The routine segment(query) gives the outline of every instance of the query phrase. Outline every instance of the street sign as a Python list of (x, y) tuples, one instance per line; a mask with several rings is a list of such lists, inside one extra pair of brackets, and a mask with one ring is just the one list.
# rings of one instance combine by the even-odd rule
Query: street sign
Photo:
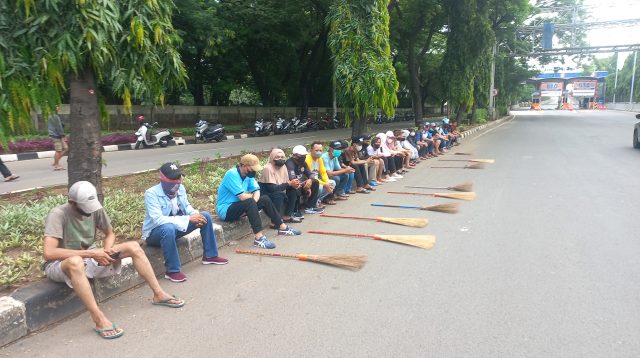
[(494, 88), (492, 93), (494, 97), (498, 95), (498, 89)]

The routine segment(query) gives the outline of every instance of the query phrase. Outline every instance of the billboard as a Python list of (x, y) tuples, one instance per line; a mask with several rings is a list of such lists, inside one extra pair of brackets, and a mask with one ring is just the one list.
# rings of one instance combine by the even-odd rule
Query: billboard
[(596, 91), (596, 87), (597, 81), (595, 80), (577, 80), (572, 82), (572, 95), (575, 96), (591, 97), (595, 96)]
[(563, 83), (561, 82), (542, 82), (539, 84), (540, 96), (545, 97), (561, 97), (563, 94)]

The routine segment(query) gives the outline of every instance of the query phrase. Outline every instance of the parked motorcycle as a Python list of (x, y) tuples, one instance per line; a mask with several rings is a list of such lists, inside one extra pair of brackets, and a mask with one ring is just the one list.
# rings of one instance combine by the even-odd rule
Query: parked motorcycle
[(206, 142), (209, 141), (214, 141), (219, 142), (226, 139), (225, 131), (223, 125), (219, 124), (210, 125), (207, 121), (199, 120), (195, 125), (195, 142), (202, 141)]
[(158, 129), (154, 134), (152, 130), (159, 123), (155, 122), (152, 124), (145, 122), (140, 125), (140, 127), (134, 135), (138, 136), (135, 146), (135, 149), (139, 149), (141, 147), (151, 147), (155, 145), (159, 145), (161, 147), (167, 147), (171, 139), (173, 139), (169, 130), (167, 129)]
[(291, 122), (280, 115), (276, 115), (276, 121), (274, 129), (274, 134), (280, 134), (289, 133), (291, 126)]
[(305, 119), (294, 116), (289, 120), (291, 123), (288, 134), (289, 133), (294, 133), (305, 132), (307, 129), (307, 120)]
[(309, 118), (307, 121), (307, 131), (316, 131), (320, 129), (320, 126), (319, 121), (316, 120), (312, 118)]
[(273, 123), (270, 121), (266, 121), (261, 117), (257, 119), (256, 120), (254, 124), (255, 129), (254, 134), (256, 136), (266, 136), (270, 135), (271, 132), (273, 127)]

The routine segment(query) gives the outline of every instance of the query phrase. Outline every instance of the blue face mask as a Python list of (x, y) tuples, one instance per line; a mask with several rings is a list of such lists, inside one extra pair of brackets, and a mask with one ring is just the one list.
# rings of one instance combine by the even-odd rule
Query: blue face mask
[(339, 149), (334, 149), (333, 152), (333, 156), (335, 157), (339, 157), (342, 153), (343, 152)]
[(169, 198), (173, 198), (176, 197), (178, 191), (181, 184), (177, 183), (161, 181), (161, 185), (164, 192)]

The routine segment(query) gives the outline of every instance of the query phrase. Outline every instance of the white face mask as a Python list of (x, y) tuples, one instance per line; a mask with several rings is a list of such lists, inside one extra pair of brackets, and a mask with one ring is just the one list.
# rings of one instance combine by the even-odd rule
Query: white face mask
[(362, 145), (356, 145), (356, 149), (359, 151), (363, 150), (362, 149)]
[(415, 136), (416, 133), (414, 132), (410, 132), (410, 136)]

